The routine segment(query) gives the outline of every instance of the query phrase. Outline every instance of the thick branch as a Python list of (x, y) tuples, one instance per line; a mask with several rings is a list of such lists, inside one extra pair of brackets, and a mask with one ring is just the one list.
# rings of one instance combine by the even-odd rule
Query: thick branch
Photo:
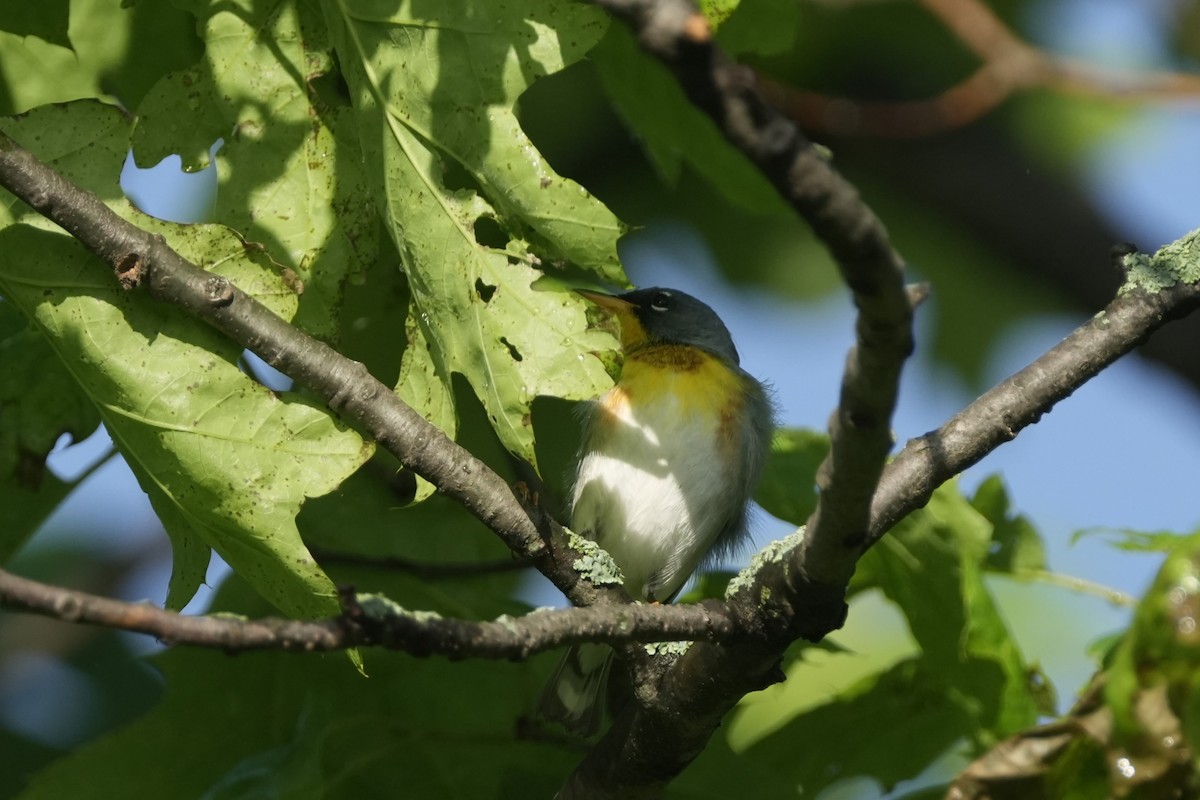
[(78, 187), (0, 131), (0, 185), (63, 228), (112, 267), (122, 287), (143, 289), (155, 298), (180, 307), (209, 324), (323, 398), (330, 408), (380, 443), (405, 465), (460, 503), (498, 535), (517, 555), (534, 560), (535, 565), (578, 606), (601, 602), (629, 603), (629, 597), (620, 586), (596, 585), (582, 578), (571, 565), (580, 555), (569, 547), (560, 526), (544, 515), (527, 511), (499, 475), (415, 412), (357, 362), (352, 361), (294, 327), (223, 278), (206, 272), (177, 254), (165, 241), (123, 220), (94, 195)]
[(534, 612), (519, 618), (503, 617), (495, 621), (481, 622), (447, 618), (426, 612), (410, 612), (378, 598), (342, 593), (343, 616), (311, 622), (277, 618), (247, 619), (210, 616), (187, 616), (144, 603), (123, 602), (29, 580), (0, 569), (0, 606), (40, 614), (68, 622), (96, 625), (151, 635), (168, 644), (198, 646), (234, 652), (269, 649), (314, 652), (375, 645), (420, 656), (439, 655), (455, 658), (523, 659), (546, 650), (581, 642), (602, 642), (614, 645), (683, 640), (728, 639), (735, 634), (732, 618), (721, 603), (683, 606), (609, 605)]

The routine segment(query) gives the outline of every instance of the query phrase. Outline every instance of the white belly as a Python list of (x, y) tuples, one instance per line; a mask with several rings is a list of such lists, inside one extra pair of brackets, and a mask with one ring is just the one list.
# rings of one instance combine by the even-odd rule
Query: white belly
[(572, 497), (572, 529), (595, 540), (611, 554), (624, 573), (626, 589), (636, 597), (666, 601), (684, 584), (732, 517), (724, 456), (718, 452), (717, 420), (684, 414), (669, 394), (660, 403), (639, 409), (636, 419), (627, 404), (612, 410), (617, 419), (593, 426), (589, 451), (581, 460)]

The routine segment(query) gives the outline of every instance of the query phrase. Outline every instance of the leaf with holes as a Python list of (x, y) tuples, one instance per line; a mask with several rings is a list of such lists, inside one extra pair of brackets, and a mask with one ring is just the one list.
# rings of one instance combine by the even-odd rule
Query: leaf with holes
[[(313, 618), (338, 614), (335, 588), (302, 544), (294, 519), (304, 499), (331, 491), (370, 455), (370, 445), (299, 394), (271, 392), (237, 367), (243, 350), (210, 327), (140, 293), (123, 291), (92, 254), (24, 207), (11, 202), (3, 206), (29, 224), (9, 224), (0, 229), (0, 292), (42, 331), (67, 370), (91, 400), (171, 535), (176, 559), (168, 604), (182, 606), (203, 580), (210, 546), (278, 608), (291, 615)], [(128, 146), (131, 121), (117, 109), (92, 102), (39, 109), (17, 120), (0, 120), (0, 127), (86, 187), (111, 196)], [(295, 314), (297, 299), (272, 262), (223, 226), (181, 226), (143, 216), (123, 200), (109, 200), (110, 208), (144, 230), (161, 235), (184, 257), (228, 279), (288, 320)]]
[(308, 2), (243, 0), (227, 3), (192, 2), (185, 4), (195, 15), (207, 47), (202, 63), (163, 77), (140, 107), (133, 152), (141, 164), (151, 164), (172, 153), (182, 152), (187, 169), (206, 165), (210, 148), (219, 138), (224, 142), (216, 157), (220, 185), (214, 221), (230, 226), (249, 239), (264, 244), (275, 259), (296, 272), (304, 288), (294, 324), (325, 340), (335, 337), (344, 281), (360, 273), (377, 254), (378, 217), (368, 197), (357, 135), (350, 109), (324, 97), (317, 87), (333, 69), (320, 12)]
[[(481, 400), (503, 444), (514, 453), (534, 461), (531, 403), (538, 394), (576, 399), (596, 396), (611, 383), (600, 362), (587, 354), (614, 348), (611, 337), (588, 329), (583, 301), (535, 283), (556, 261), (568, 261), (611, 283), (626, 284), (615, 251), (622, 227), (611, 213), (577, 184), (553, 173), (518, 125), (513, 104), (532, 81), (580, 58), (606, 29), (604, 14), (568, 0), (543, 0), (511, 5), (465, 2), (397, 4), (362, 0), (326, 0), (323, 5), (355, 107), (369, 174), (381, 176), (374, 191), (409, 278), (417, 322), (438, 369), (422, 368), (423, 381), (446, 380), (453, 371), (465, 376)], [(421, 393), (414, 387), (402, 387), (402, 393)]]

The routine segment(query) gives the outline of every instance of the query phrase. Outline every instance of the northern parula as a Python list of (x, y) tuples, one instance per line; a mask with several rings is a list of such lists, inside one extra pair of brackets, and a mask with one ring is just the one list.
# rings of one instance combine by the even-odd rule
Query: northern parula
[[(764, 385), (739, 367), (740, 359), (727, 328), (711, 308), (690, 295), (670, 289), (651, 288), (615, 295), (579, 290), (580, 294), (617, 317), (624, 360), (616, 386), (588, 406), (583, 441), (571, 495), (571, 529), (599, 543), (613, 558), (623, 573), (625, 587), (634, 597), (653, 602), (670, 602), (699, 564), (726, 555), (746, 538), (749, 501), (764, 466), (773, 429), (772, 408)], [(612, 650), (604, 645), (576, 645), (565, 655), (539, 700), (539, 715), (581, 735), (595, 734), (601, 723)]]

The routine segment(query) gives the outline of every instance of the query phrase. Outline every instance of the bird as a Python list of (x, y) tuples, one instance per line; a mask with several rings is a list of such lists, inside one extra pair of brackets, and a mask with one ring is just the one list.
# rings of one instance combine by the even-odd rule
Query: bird
[[(570, 494), (570, 529), (606, 549), (622, 572), (625, 588), (634, 598), (650, 602), (670, 602), (698, 567), (728, 555), (747, 539), (750, 500), (763, 471), (774, 427), (774, 414), (768, 387), (741, 368), (739, 355), (727, 327), (709, 306), (681, 290), (653, 287), (613, 295), (590, 290), (575, 291), (617, 319), (623, 360), (619, 376), (611, 390), (584, 406), (583, 438)], [(584, 738), (595, 734), (602, 725), (612, 650), (604, 644), (579, 644), (566, 653), (538, 699), (538, 716)]]

